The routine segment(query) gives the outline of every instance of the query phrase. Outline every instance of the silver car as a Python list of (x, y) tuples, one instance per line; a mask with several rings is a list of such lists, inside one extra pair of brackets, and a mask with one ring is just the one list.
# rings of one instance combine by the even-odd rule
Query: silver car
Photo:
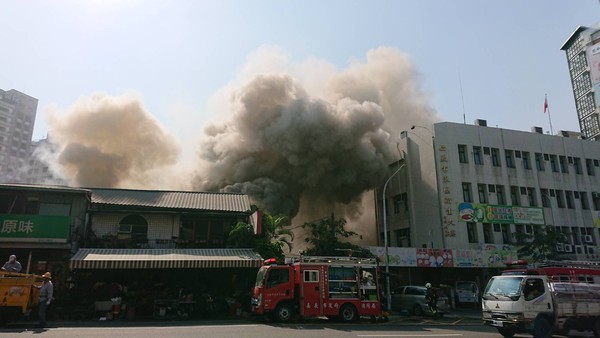
[[(393, 310), (402, 311), (407, 311), (415, 315), (420, 316), (427, 314), (431, 315), (431, 313), (425, 299), (427, 288), (420, 286), (402, 286), (393, 290), (391, 297), (392, 301), (391, 305)], [(437, 292), (438, 298), (437, 306), (439, 315), (450, 312), (450, 300), (439, 290), (435, 288), (435, 292)]]

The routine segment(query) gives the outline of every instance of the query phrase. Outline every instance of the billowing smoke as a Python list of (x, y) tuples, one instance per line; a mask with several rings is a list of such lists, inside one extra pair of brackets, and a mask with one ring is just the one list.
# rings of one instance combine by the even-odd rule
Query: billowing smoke
[(51, 110), (48, 115), (51, 141), (56, 148), (53, 156), (57, 156), (53, 170), (60, 176), (68, 178), (72, 185), (94, 187), (148, 187), (155, 170), (176, 163), (180, 152), (177, 143), (144, 108), (139, 98), (131, 94), (116, 97), (98, 93), (87, 97), (82, 97), (66, 111)]
[(436, 114), (426, 103), (425, 97), (420, 90), (415, 72), (407, 57), (395, 49), (383, 47), (370, 51), (364, 63), (356, 62), (342, 72), (318, 63), (318, 71), (312, 72), (304, 65), (290, 65), (287, 71), (279, 51), (274, 51), (277, 69), (271, 72), (263, 59), (269, 52), (258, 52), (256, 59), (250, 60), (243, 74), (248, 79), (242, 86), (232, 86), (225, 97), (231, 100), (222, 104), (230, 109), (227, 121), (205, 127), (206, 137), (202, 144), (201, 156), (210, 165), (198, 173), (195, 183), (198, 190), (218, 190), (247, 193), (262, 208), (272, 213), (296, 216), (301, 209), (315, 216), (304, 215), (307, 221), (338, 209), (360, 219), (361, 200), (364, 193), (380, 185), (388, 172), (387, 165), (398, 156), (393, 146), (401, 130), (410, 128), (411, 124), (429, 124), (436, 119)]

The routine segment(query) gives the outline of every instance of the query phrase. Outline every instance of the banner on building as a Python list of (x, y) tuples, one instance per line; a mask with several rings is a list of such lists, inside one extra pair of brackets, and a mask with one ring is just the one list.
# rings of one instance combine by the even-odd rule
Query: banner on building
[(464, 202), (458, 204), (458, 220), (464, 222), (485, 223), (508, 224), (522, 224), (545, 225), (543, 208), (535, 207), (526, 207), (483, 204)]
[(71, 218), (68, 216), (51, 216), (29, 215), (0, 215), (0, 241), (7, 242), (27, 242), (50, 243), (67, 243), (70, 232)]

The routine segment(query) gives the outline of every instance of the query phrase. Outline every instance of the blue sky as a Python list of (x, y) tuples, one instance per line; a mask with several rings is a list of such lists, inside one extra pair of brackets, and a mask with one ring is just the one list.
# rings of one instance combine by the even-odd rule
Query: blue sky
[(364, 60), (367, 52), (380, 46), (391, 46), (408, 55), (419, 73), (420, 87), (443, 121), (463, 122), (463, 111), (469, 124), (476, 118), (487, 119), (488, 125), (527, 131), (534, 125), (549, 129), (548, 116), (543, 113), (544, 93), (548, 97), (554, 130), (579, 130), (564, 52), (559, 48), (579, 25), (593, 26), (600, 22), (600, 3), (596, 0), (435, 1), (431, 0), (395, 1), (191, 1), (92, 0), (88, 1), (0, 1), (0, 64), (0, 89), (18, 89), (40, 100), (33, 138), (43, 138), (48, 130), (43, 111), (49, 106), (68, 107), (81, 96), (101, 91), (115, 96), (132, 90), (142, 96), (146, 109), (171, 131), (182, 126), (182, 120), (189, 119), (198, 130), (215, 116), (208, 103), (212, 96), (238, 77), (250, 55), (264, 45), (279, 46), (294, 63), (316, 58), (344, 69), (354, 60)]

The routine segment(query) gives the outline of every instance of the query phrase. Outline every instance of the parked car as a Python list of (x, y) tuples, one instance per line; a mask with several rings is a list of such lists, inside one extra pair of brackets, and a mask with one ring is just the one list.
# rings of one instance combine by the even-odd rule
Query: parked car
[[(392, 309), (399, 311), (407, 311), (415, 315), (420, 316), (427, 314), (431, 315), (431, 313), (425, 299), (427, 289), (422, 286), (400, 286), (391, 292)], [(450, 312), (450, 299), (438, 289), (434, 289), (438, 296), (438, 301), (437, 306), (439, 315)]]

